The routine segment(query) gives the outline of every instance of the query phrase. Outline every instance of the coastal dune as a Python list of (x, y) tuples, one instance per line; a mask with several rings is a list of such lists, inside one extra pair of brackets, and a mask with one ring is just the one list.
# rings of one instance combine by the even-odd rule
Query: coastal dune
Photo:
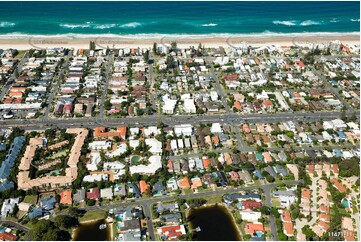
[(98, 48), (152, 48), (154, 42), (160, 45), (170, 46), (171, 43), (175, 41), (178, 47), (183, 48), (191, 46), (198, 47), (199, 43), (207, 48), (220, 47), (218, 46), (226, 47), (230, 46), (235, 47), (241, 47), (243, 41), (252, 46), (258, 47), (269, 45), (290, 46), (294, 45), (302, 46), (326, 43), (337, 40), (349, 45), (360, 45), (360, 35), (359, 34), (333, 35), (299, 35), (295, 34), (287, 36), (272, 36), (264, 35), (254, 36), (220, 35), (184, 36), (170, 35), (146, 37), (116, 36), (100, 35), (93, 37), (88, 36), (84, 37), (78, 37), (36, 36), (30, 37), (0, 38), (0, 48), (4, 49), (13, 48), (24, 50), (33, 48), (38, 49), (43, 49), (60, 47), (73, 48), (77, 49), (82, 48), (89, 48), (90, 41), (94, 41)]

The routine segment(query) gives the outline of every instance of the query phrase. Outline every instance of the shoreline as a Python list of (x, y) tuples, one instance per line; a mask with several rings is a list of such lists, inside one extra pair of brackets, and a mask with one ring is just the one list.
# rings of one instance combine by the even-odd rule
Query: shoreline
[(177, 41), (177, 46), (181, 48), (186, 48), (190, 46), (198, 47), (200, 43), (207, 48), (224, 47), (241, 47), (243, 42), (256, 47), (260, 47), (268, 45), (289, 46), (295, 45), (304, 46), (310, 46), (313, 44), (322, 44), (331, 42), (337, 40), (344, 44), (353, 45), (360, 45), (360, 33), (353, 33), (321, 33), (313, 35), (300, 34), (280, 35), (265, 34), (263, 35), (211, 35), (158, 35), (150, 36), (146, 35), (132, 36), (126, 35), (122, 36), (114, 35), (84, 35), (84, 37), (75, 36), (35, 36), (24, 36), (16, 38), (7, 38), (0, 35), (0, 48), (6, 49), (11, 48), (15, 48), (21, 50), (25, 50), (33, 48), (41, 49), (61, 47), (78, 49), (83, 48), (88, 49), (90, 41), (94, 41), (98, 48), (152, 48), (154, 43), (161, 45), (169, 46), (173, 41)]
[[(217, 206), (221, 206), (225, 208), (231, 217), (234, 224), (241, 240), (243, 239), (243, 235), (241, 230), (236, 222), (236, 220), (233, 215), (229, 208), (223, 203), (208, 203), (210, 204), (205, 204), (199, 207), (193, 209), (198, 209), (210, 207)], [(190, 210), (190, 209), (185, 211), (186, 218), (188, 217)], [(189, 228), (194, 229), (191, 225), (191, 222), (186, 222), (189, 224)]]
[(75, 231), (79, 228), (77, 227), (81, 224), (84, 224), (94, 222), (101, 220), (102, 219), (92, 219), (90, 220), (83, 221), (78, 223), (80, 224), (76, 227), (72, 229), (71, 238), (72, 242), (75, 236)]

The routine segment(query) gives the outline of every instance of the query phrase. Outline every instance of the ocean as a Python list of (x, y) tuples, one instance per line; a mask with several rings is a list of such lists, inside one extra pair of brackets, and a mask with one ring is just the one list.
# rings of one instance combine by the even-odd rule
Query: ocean
[(345, 34), (360, 34), (360, 2), (354, 2), (0, 2), (0, 37), (16, 38), (30, 35), (49, 36), (93, 37), (99, 35), (119, 36), (138, 38), (147, 38), (162, 35), (182, 36), (225, 35), (286, 35), (299, 34), (310, 35), (322, 33), (326, 35)]

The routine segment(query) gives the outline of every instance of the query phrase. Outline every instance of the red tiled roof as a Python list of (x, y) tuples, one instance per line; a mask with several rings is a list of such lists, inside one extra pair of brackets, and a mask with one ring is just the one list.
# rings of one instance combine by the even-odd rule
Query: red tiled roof
[(252, 210), (256, 208), (256, 209), (261, 207), (262, 205), (262, 203), (260, 202), (258, 202), (250, 200), (245, 200), (247, 201), (242, 201), (242, 206), (244, 209), (248, 209)]
[(245, 233), (248, 234), (253, 234), (258, 231), (264, 231), (265, 229), (262, 223), (247, 223), (245, 227)]
[(334, 178), (330, 180), (331, 184), (332, 182), (334, 186), (342, 193), (348, 192), (347, 191), (347, 189), (341, 184), (343, 183), (341, 183), (335, 178)]
[(142, 194), (146, 192), (147, 191), (149, 187), (147, 183), (143, 180), (142, 179), (139, 183), (140, 187), (140, 190)]
[(87, 196), (86, 194), (87, 199), (98, 199), (100, 196), (99, 189), (97, 188), (92, 188), (88, 193), (87, 191)]
[(64, 204), (68, 204), (71, 205), (72, 203), (72, 192), (71, 190), (67, 190), (60, 193), (60, 203)]
[(179, 225), (175, 225), (173, 226), (166, 226), (159, 228), (161, 229), (161, 233), (167, 237), (168, 238), (176, 238), (183, 235), (183, 233), (181, 231), (181, 226)]
[(3, 241), (15, 241), (17, 240), (17, 236), (14, 235), (6, 232), (1, 232), (0, 235), (0, 240)]

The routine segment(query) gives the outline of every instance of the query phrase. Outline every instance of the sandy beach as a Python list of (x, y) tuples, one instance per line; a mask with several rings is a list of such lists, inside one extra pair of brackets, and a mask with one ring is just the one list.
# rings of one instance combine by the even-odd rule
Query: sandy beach
[(96, 37), (92, 38), (88, 37), (81, 38), (63, 37), (32, 37), (0, 38), (0, 48), (4, 49), (13, 48), (24, 50), (32, 48), (41, 49), (60, 47), (73, 48), (77, 49), (82, 48), (89, 48), (90, 41), (94, 41), (98, 48), (128, 48), (152, 48), (153, 43), (169, 46), (172, 42), (176, 41), (178, 47), (183, 48), (191, 46), (197, 47), (200, 43), (207, 48), (217, 47), (221, 46), (226, 47), (230, 46), (235, 47), (241, 47), (243, 42), (255, 47), (259, 47), (267, 45), (290, 46), (295, 45), (304, 46), (316, 44), (328, 43), (332, 41), (338, 40), (347, 45), (360, 45), (360, 35), (340, 35), (308, 36), (300, 35), (299, 37), (295, 36), (267, 36), (249, 36), (245, 37), (241, 36), (203, 36), (199, 37), (195, 36), (183, 37), (163, 36), (148, 38), (110, 37)]

